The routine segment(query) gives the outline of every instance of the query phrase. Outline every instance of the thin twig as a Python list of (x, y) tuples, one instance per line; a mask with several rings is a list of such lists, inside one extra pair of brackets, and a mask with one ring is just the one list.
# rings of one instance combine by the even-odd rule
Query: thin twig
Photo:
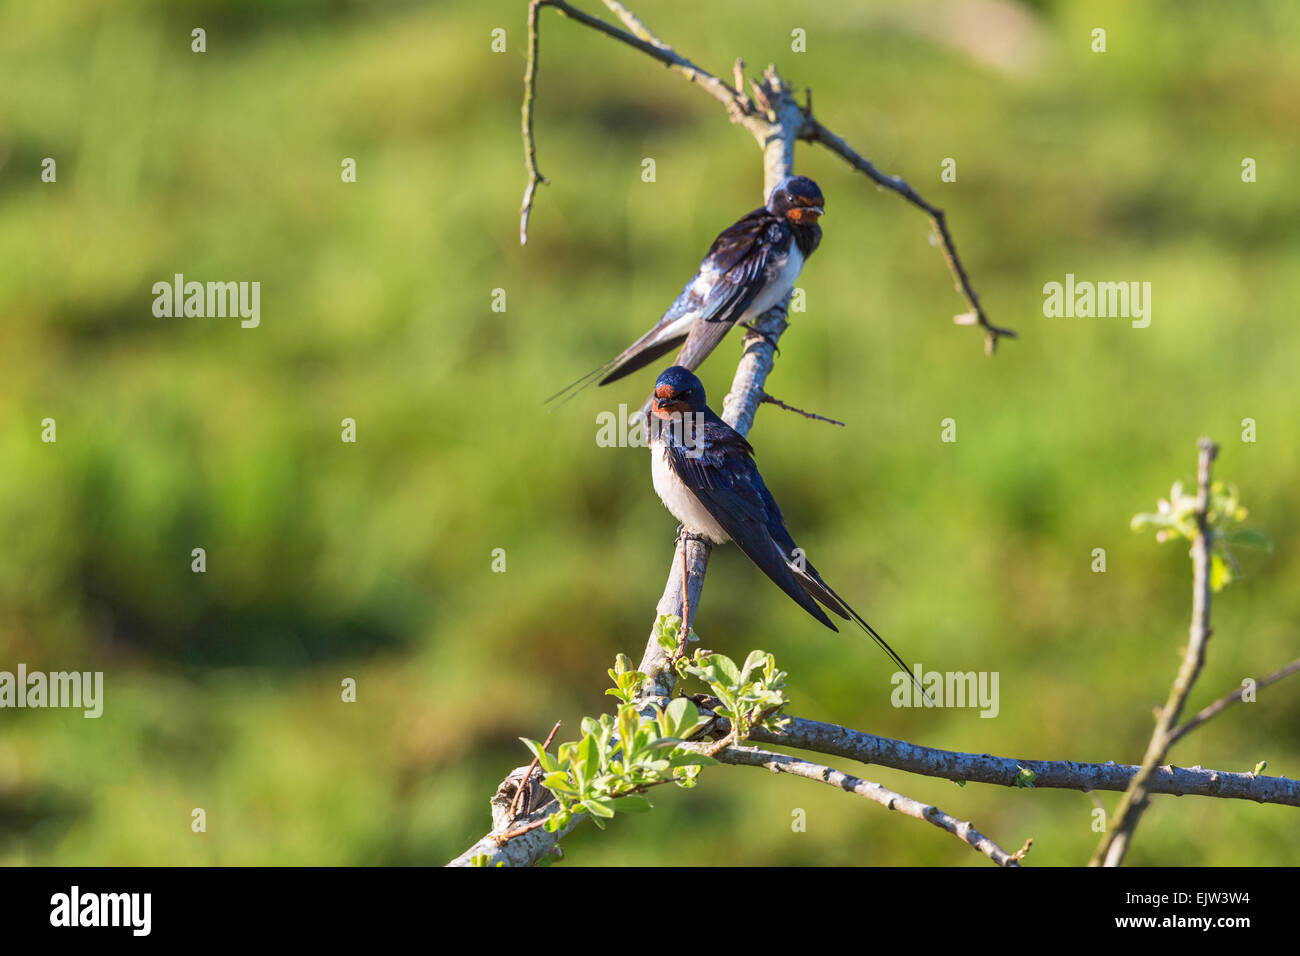
[(785, 773), (817, 781), (866, 798), (905, 815), (931, 824), (950, 833), (1003, 867), (1018, 867), (1025, 850), (1014, 856), (974, 828), (969, 821), (960, 821), (934, 806), (925, 804), (887, 789), (879, 784), (861, 779), (826, 766), (788, 755), (756, 749), (729, 747), (724, 749), (703, 751), (723, 763), (764, 768), (776, 773)]
[[(691, 611), (689, 570), (686, 550), (684, 546), (680, 548), (682, 581), (682, 618), (681, 631), (676, 655), (679, 659), (685, 655), (691, 628)], [(683, 538), (689, 537), (683, 528)]]
[(769, 403), (785, 410), (793, 412), (806, 418), (825, 422), (843, 427), (846, 427), (844, 422), (836, 420), (814, 413), (809, 412), (790, 405), (764, 392), (760, 400), (763, 403)]
[(1196, 532), (1191, 549), (1193, 564), (1193, 608), (1188, 643), (1182, 664), (1172, 686), (1165, 706), (1161, 709), (1140, 770), (1124, 793), (1117, 808), (1112, 829), (1100, 842), (1090, 862), (1090, 866), (1117, 866), (1122, 863), (1133, 833), (1149, 802), (1149, 781), (1155, 769), (1164, 759), (1172, 743), (1172, 733), (1177, 724), (1186, 700), (1204, 664), (1207, 644), (1211, 633), (1210, 535), (1208, 517), (1212, 465), (1219, 447), (1208, 438), (1202, 438), (1198, 444), (1198, 489), (1195, 511)]
[(985, 349), (987, 354), (994, 355), (999, 337), (1016, 338), (1018, 334), (1012, 330), (995, 326), (989, 320), (956, 250), (955, 244), (947, 225), (945, 213), (925, 200), (903, 178), (888, 176), (849, 146), (846, 141), (809, 115), (801, 138), (824, 146), (879, 185), (896, 193), (928, 214), (939, 238), (946, 261), (954, 277), (958, 291), (962, 293), (974, 310), (973, 319), (969, 313), (954, 317), (958, 324), (978, 324), (985, 329)]
[(646, 42), (650, 43), (660, 49), (671, 52), (671, 48), (648, 29), (638, 17), (618, 0), (604, 0), (605, 5), (614, 12), (629, 30), (636, 36)]
[[(539, 757), (535, 755), (530, 763), (516, 792), (510, 803), (509, 814), (512, 818), (519, 813), (519, 804), (522, 796), (531, 784), (531, 777), (539, 762)], [(557, 721), (540, 748), (544, 751), (548, 749), (556, 733), (561, 725), (561, 721)]]
[(494, 837), (498, 843), (505, 843), (517, 837), (541, 827), (548, 821), (549, 817), (534, 821), (524, 826), (507, 831)]
[(550, 184), (537, 168), (533, 124), (536, 78), (538, 66), (539, 34), (538, 13), (541, 0), (535, 0), (529, 5), (528, 24), (528, 51), (524, 82), (524, 93), (522, 109), (522, 132), (526, 169), (528, 177), (521, 208), (520, 239), (521, 246), (527, 243), (529, 221), (537, 186)]
[(604, 1), (634, 32), (629, 33), (599, 18), (590, 15), (562, 0), (530, 0), (528, 20), (528, 45), (522, 111), (522, 125), (526, 166), (528, 177), (521, 209), (520, 245), (527, 244), (528, 226), (537, 186), (550, 183), (537, 169), (533, 128), (533, 119), (539, 51), (539, 14), (542, 7), (552, 7), (561, 14), (645, 53), (702, 88), (726, 107), (733, 122), (744, 122), (751, 112), (747, 97), (707, 71), (681, 56), (647, 29), (634, 15), (615, 0)]
[(710, 744), (704, 746), (701, 752), (710, 757), (715, 758), (725, 750), (736, 742), (736, 731), (734, 725), (732, 729), (720, 739)]
[[(1196, 715), (1172, 731), (1169, 737), (1170, 747), (1188, 733), (1242, 699), (1245, 688), (1240, 688), (1204, 708)], [(1260, 690), (1300, 670), (1300, 658), (1256, 682), (1255, 689)]]

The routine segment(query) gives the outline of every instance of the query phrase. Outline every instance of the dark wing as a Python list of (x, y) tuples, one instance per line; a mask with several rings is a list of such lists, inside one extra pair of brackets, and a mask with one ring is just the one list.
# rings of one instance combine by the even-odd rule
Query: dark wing
[(690, 489), (741, 551), (790, 597), (811, 615), (832, 630), (838, 630), (822, 609), (812, 598), (770, 532), (766, 492), (752, 459), (752, 449), (741, 436), (719, 419), (707, 412), (703, 436), (707, 446), (699, 457), (690, 457), (684, 447), (670, 445), (668, 461), (674, 472)]
[[(606, 385), (642, 368), (675, 348), (687, 338), (684, 333), (657, 339), (647, 344), (643, 344), (648, 336), (631, 346), (606, 367), (610, 371), (598, 382), (600, 386)], [(655, 332), (661, 331), (656, 328)]]
[[(902, 671), (908, 674), (924, 696), (928, 696), (914, 675), (901, 658), (871, 626), (826, 583), (814, 566), (805, 557), (802, 570), (796, 566), (792, 569), (802, 586), (819, 601), (842, 618), (852, 620), (874, 640)], [(786, 555), (793, 557), (796, 545), (784, 524), (783, 514), (755, 468), (755, 478), (768, 514), (768, 533)]]
[(698, 319), (718, 319), (718, 328), (691, 346), (690, 354), (699, 357), (693, 362), (678, 362), (692, 369), (698, 366), (749, 304), (760, 287), (766, 269), (768, 244), (762, 240), (773, 224), (765, 209), (760, 208), (749, 213), (718, 236), (714, 241), (696, 273), (653, 327), (610, 361), (590, 372), (547, 399), (548, 403), (562, 396), (567, 401), (595, 380), (603, 387), (645, 366), (688, 340), (688, 332), (701, 324)]
[(718, 237), (701, 267), (700, 276), (709, 271), (708, 292), (701, 305), (700, 318), (691, 328), (676, 363), (693, 370), (699, 366), (746, 311), (765, 283), (771, 254), (784, 247), (787, 236), (784, 225), (774, 222), (766, 210), (759, 209), (748, 215)]

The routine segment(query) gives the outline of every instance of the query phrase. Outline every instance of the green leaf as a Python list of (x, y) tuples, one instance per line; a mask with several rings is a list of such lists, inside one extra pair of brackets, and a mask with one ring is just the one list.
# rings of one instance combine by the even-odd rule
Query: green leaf
[(581, 801), (581, 805), (594, 817), (606, 818), (606, 819), (615, 817), (615, 810), (614, 801), (609, 798), (588, 798)]
[(1229, 544), (1259, 549), (1272, 552), (1273, 547), (1271, 539), (1260, 531), (1252, 529), (1237, 529), (1227, 534), (1226, 539)]
[(760, 650), (752, 650), (748, 656), (743, 666), (739, 681), (743, 682), (748, 680), (751, 673), (756, 669), (764, 666), (770, 656), (768, 653)]
[(630, 703), (620, 708), (618, 716), (619, 724), (619, 736), (623, 752), (625, 764), (633, 761), (639, 749), (637, 732), (640, 718), (635, 706)]
[(655, 632), (656, 641), (661, 648), (670, 653), (676, 650), (680, 639), (681, 618), (674, 615), (661, 615), (656, 619)]
[(544, 751), (543, 751), (541, 742), (532, 740), (521, 736), (519, 739), (539, 761)]
[(567, 773), (556, 772), (547, 774), (543, 779), (543, 784), (546, 788), (554, 793), (575, 794), (579, 793), (573, 786)]
[(737, 688), (741, 683), (740, 673), (735, 663), (727, 655), (713, 654), (711, 660), (719, 674), (730, 688)]
[(743, 712), (735, 696), (727, 689), (718, 684), (710, 685), (721, 702), (715, 711), (730, 720), (736, 720), (736, 715)]
[(688, 789), (692, 788), (697, 784), (699, 775), (702, 769), (701, 766), (687, 766), (673, 771), (674, 779), (676, 785), (684, 789)]
[(598, 773), (599, 767), (598, 746), (594, 738), (589, 734), (583, 737), (581, 741), (577, 742), (574, 754), (572, 767), (580, 792), (586, 792), (588, 788), (588, 781)]
[(613, 805), (617, 812), (628, 812), (639, 813), (651, 811), (653, 805), (645, 796), (638, 794), (630, 794), (614, 799)]
[(1212, 591), (1217, 593), (1233, 580), (1233, 574), (1227, 562), (1220, 556), (1216, 554), (1211, 556), (1210, 579), (1210, 584)]
[(685, 738), (693, 731), (700, 721), (698, 709), (694, 702), (684, 697), (679, 697), (670, 702), (665, 713), (666, 719), (666, 736), (681, 738)]

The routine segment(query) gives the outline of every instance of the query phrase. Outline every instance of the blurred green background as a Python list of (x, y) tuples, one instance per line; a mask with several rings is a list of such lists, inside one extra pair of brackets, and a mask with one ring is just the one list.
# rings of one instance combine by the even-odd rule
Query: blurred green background
[[(637, 53), (546, 12), (537, 120), (541, 189), (528, 248), (517, 245), (524, 2), (67, 2), (5, 3), (0, 20), (0, 457), (0, 669), (105, 671), (105, 712), (0, 711), (0, 862), (12, 864), (441, 864), (483, 835), (493, 786), (527, 755), (517, 740), (607, 709), (605, 670), (619, 651), (639, 657), (670, 560), (675, 523), (653, 494), (645, 451), (596, 447), (596, 414), (644, 398), (648, 371), (547, 414), (541, 400), (639, 335), (675, 296), (716, 233), (762, 199), (759, 151), (712, 100)], [(999, 671), (1001, 714), (890, 708), (887, 661), (860, 634), (822, 630), (731, 548), (714, 555), (697, 625), (708, 646), (739, 656), (761, 646), (790, 671), (795, 713), (935, 746), (1020, 757), (1137, 762), (1185, 642), (1191, 585), (1186, 549), (1130, 532), (1127, 521), (1192, 473), (1201, 433), (1224, 443), (1216, 474), (1235, 483), (1274, 551), (1241, 553), (1247, 577), (1222, 595), (1195, 708), (1297, 656), (1300, 231), (1298, 6), (1292, 3), (876, 3), (664, 0), (635, 6), (650, 27), (700, 65), (727, 76), (736, 55), (811, 88), (820, 119), (943, 208), (990, 316), (1022, 334), (986, 359), (978, 333), (950, 322), (963, 309), (923, 215), (815, 147), (800, 145), (796, 163), (828, 196), (824, 243), (801, 278), (809, 308), (794, 318), (768, 389), (783, 400), (847, 421), (843, 430), (764, 408), (750, 437), (795, 535), (826, 575), (904, 654), (930, 669)], [(719, 767), (694, 792), (657, 792), (655, 812), (570, 836), (568, 859), (580, 864), (985, 864), (939, 831), (809, 782)], [(946, 810), (1012, 849), (1033, 836), (1032, 864), (1081, 864), (1096, 844), (1089, 795), (968, 785), (837, 763)], [(1147, 864), (1298, 864), (1295, 809), (1230, 801), (1157, 798), (1128, 859)], [(1174, 763), (1300, 776), (1300, 702), (1286, 683), (1218, 719), (1177, 746)], [(260, 280), (262, 323), (153, 316), (151, 284), (180, 272), (194, 280)], [(1153, 283), (1153, 321), (1044, 318), (1042, 285), (1065, 277)], [(700, 371), (719, 408), (741, 347), (733, 334)], [(190, 572), (192, 548), (207, 548), (207, 574)], [(207, 53), (189, 51), (193, 27), (207, 29)], [(57, 419), (57, 444), (39, 441), (44, 417)], [(956, 158), (958, 182), (939, 182), (943, 158)], [(357, 183), (340, 182), (342, 158), (356, 158)], [(1258, 183), (1241, 182), (1243, 157), (1258, 161)], [(342, 418), (357, 420), (357, 443), (340, 442)], [(57, 183), (39, 181), (45, 156), (57, 159)], [(1093, 28), (1107, 29), (1107, 53), (1090, 52)], [(191, 833), (192, 808), (207, 810), (207, 833)], [(807, 833), (791, 832), (792, 809), (807, 810)], [(1258, 442), (1241, 442), (1243, 418), (1257, 421)], [(357, 679), (357, 703), (339, 700), (346, 677)], [(506, 549), (507, 572), (491, 573), (493, 548)], [(792, 29), (806, 30), (807, 53), (791, 52)], [(657, 182), (641, 181), (642, 158), (656, 159)], [(1107, 573), (1089, 570), (1097, 547), (1107, 549)], [(950, 416), (959, 441), (939, 441)]]

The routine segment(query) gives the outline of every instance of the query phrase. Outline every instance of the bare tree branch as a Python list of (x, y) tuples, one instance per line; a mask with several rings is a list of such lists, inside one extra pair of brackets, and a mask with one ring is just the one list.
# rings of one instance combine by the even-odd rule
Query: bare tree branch
[(1177, 724), (1186, 700), (1204, 664), (1207, 643), (1211, 634), (1210, 618), (1212, 594), (1210, 579), (1210, 552), (1208, 518), (1212, 464), (1219, 447), (1208, 438), (1202, 438), (1198, 445), (1198, 490), (1195, 510), (1196, 532), (1191, 549), (1193, 564), (1193, 608), (1188, 642), (1183, 662), (1172, 686), (1165, 706), (1161, 709), (1139, 773), (1135, 777), (1118, 805), (1112, 829), (1102, 838), (1089, 866), (1117, 866), (1121, 864), (1134, 831), (1149, 802), (1149, 780), (1156, 766), (1163, 761), (1172, 744), (1172, 733)]
[[(1075, 790), (1085, 792), (1126, 790), (1143, 768), (1131, 765), (1013, 758), (942, 750), (809, 719), (791, 717), (779, 731), (756, 725), (747, 736), (750, 742), (776, 745), (931, 777), (1014, 788)], [(1282, 777), (1166, 765), (1154, 768), (1146, 783), (1149, 793), (1198, 796), (1300, 807), (1300, 781)], [(449, 865), (469, 865), (473, 855), (482, 854), (493, 864), (530, 865), (547, 855), (582, 817), (578, 816), (570, 827), (555, 835), (537, 828), (502, 845), (490, 834)], [(504, 782), (493, 800), (495, 834), (542, 822), (550, 812), (546, 807), (521, 821), (513, 821), (498, 813), (498, 805), (508, 807), (517, 781), (526, 768), (520, 767)], [(717, 718), (714, 725), (722, 743), (730, 744), (732, 727), (724, 718)], [(549, 795), (537, 785), (537, 800), (549, 800)], [(724, 762), (739, 763), (725, 759), (726, 751), (713, 755)]]
[(536, 165), (533, 120), (539, 52), (539, 12), (542, 7), (552, 7), (563, 15), (637, 49), (698, 85), (726, 107), (733, 122), (744, 122), (750, 118), (757, 120), (746, 96), (680, 55), (652, 34), (635, 16), (616, 0), (606, 0), (606, 5), (617, 14), (633, 32), (629, 33), (605, 21), (590, 15), (562, 0), (532, 0), (529, 6), (528, 31), (528, 52), (524, 83), (524, 96), (522, 110), (522, 129), (528, 180), (521, 209), (520, 245), (527, 244), (528, 226), (537, 185), (548, 185), (548, 180), (540, 174)]
[(1017, 334), (1012, 330), (995, 326), (989, 321), (957, 252), (943, 211), (927, 202), (903, 179), (886, 175), (867, 159), (856, 152), (840, 137), (812, 117), (810, 108), (801, 138), (824, 146), (879, 185), (896, 193), (928, 214), (938, 237), (947, 262), (956, 282), (957, 290), (965, 296), (974, 311), (956, 316), (954, 321), (960, 324), (978, 324), (985, 329), (985, 348), (987, 354), (994, 355), (999, 337), (1016, 338)]
[[(788, 747), (953, 781), (1039, 789), (1067, 789), (1083, 791), (1124, 791), (1142, 768), (1134, 765), (1012, 758), (937, 749), (817, 721), (794, 717), (779, 732), (758, 726), (748, 735), (751, 742)], [(1149, 792), (1235, 799), (1300, 807), (1300, 781), (1287, 778), (1167, 765), (1156, 767), (1148, 779)], [(719, 720), (720, 730), (727, 727), (725, 720)]]
[[(805, 106), (799, 107), (773, 65), (765, 70), (762, 80), (750, 80), (752, 98), (744, 92), (743, 59), (737, 58), (734, 64), (734, 87), (691, 62), (649, 30), (638, 17), (617, 0), (604, 0), (606, 6), (618, 16), (630, 33), (578, 9), (563, 0), (532, 0), (529, 9), (529, 39), (523, 108), (523, 135), (528, 181), (521, 210), (521, 244), (527, 243), (527, 228), (537, 186), (548, 182), (536, 168), (533, 122), (539, 38), (537, 20), (540, 7), (551, 6), (564, 15), (641, 51), (698, 85), (725, 107), (732, 122), (745, 126), (765, 151), (766, 186), (764, 200), (780, 177), (772, 178), (776, 168), (793, 169), (793, 141), (800, 139), (824, 146), (875, 182), (928, 213), (957, 288), (973, 309), (954, 318), (960, 324), (977, 324), (984, 329), (986, 354), (994, 355), (999, 337), (1016, 338), (1015, 331), (991, 324), (957, 252), (944, 211), (924, 200), (903, 178), (886, 175), (813, 116), (811, 90), (806, 90)], [(779, 147), (780, 159), (769, 149), (774, 145)]]
[[(881, 785), (846, 774), (832, 768), (787, 755), (751, 748), (730, 746), (709, 754), (723, 763), (766, 768), (775, 773), (785, 773), (817, 781), (866, 798), (905, 815), (931, 824), (952, 834), (999, 865), (1005, 867), (1019, 867), (1019, 858), (1008, 853), (973, 827), (969, 821), (960, 821), (932, 805), (927, 805), (887, 789)], [(691, 747), (704, 753), (705, 747)]]

